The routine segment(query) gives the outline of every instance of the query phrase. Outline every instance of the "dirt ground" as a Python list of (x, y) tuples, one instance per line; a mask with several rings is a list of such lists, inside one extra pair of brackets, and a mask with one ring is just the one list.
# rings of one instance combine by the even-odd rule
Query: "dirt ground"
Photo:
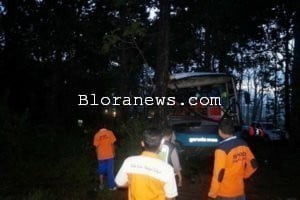
[[(247, 200), (300, 200), (300, 187), (298, 180), (300, 177), (300, 148), (291, 148), (286, 144), (279, 144), (269, 143), (267, 144), (263, 144), (253, 150), (259, 162), (259, 168), (251, 178), (245, 181), (246, 187), (246, 192)], [(184, 178), (183, 183), (183, 187), (179, 189), (179, 196), (175, 199), (180, 200), (206, 200), (211, 178), (213, 159), (212, 153), (204, 159), (204, 158), (199, 155), (189, 159), (181, 158), (182, 160)], [(112, 194), (112, 199), (121, 200), (127, 199), (127, 190), (122, 189), (117, 191)]]

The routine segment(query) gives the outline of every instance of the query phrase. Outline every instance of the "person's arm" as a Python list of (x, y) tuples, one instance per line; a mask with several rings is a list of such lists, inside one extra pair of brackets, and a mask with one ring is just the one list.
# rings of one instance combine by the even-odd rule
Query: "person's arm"
[(258, 165), (257, 167), (257, 162), (253, 154), (249, 148), (248, 146), (247, 148), (247, 152), (246, 152), (247, 154), (246, 161), (245, 165), (244, 178), (245, 179), (249, 178), (257, 169)]
[(111, 136), (110, 134), (111, 142), (111, 143), (115, 143), (116, 142), (116, 138), (113, 132), (111, 130)]
[(113, 132), (111, 130), (110, 138), (111, 145), (112, 147), (113, 153), (115, 156), (115, 152), (116, 146), (115, 147), (116, 138)]
[(99, 145), (99, 140), (100, 134), (98, 131), (94, 136), (93, 141), (93, 145), (95, 148), (96, 149), (97, 149)]
[(182, 186), (182, 182), (181, 167), (179, 158), (178, 153), (176, 148), (175, 147), (171, 153), (171, 160), (175, 173), (178, 177), (178, 187), (181, 187)]
[(93, 146), (96, 147), (98, 146), (98, 134), (97, 132), (94, 136), (93, 141)]
[(128, 185), (128, 181), (127, 166), (128, 168), (127, 162), (127, 158), (123, 163), (115, 178), (115, 181), (118, 187), (127, 187)]
[(226, 154), (223, 150), (217, 149), (215, 152), (215, 159), (214, 164), (213, 175), (211, 184), (208, 196), (212, 198), (216, 198), (218, 193), (219, 187), (220, 182), (222, 182), (224, 176), (225, 170), (226, 158)]
[(182, 176), (181, 171), (177, 171), (179, 172), (176, 172), (176, 174), (178, 177), (178, 187), (182, 187)]
[(166, 182), (164, 186), (165, 196), (166, 194), (166, 199), (173, 199), (178, 195), (176, 182), (174, 174), (174, 171), (172, 167), (170, 165), (170, 170), (164, 175), (167, 177)]

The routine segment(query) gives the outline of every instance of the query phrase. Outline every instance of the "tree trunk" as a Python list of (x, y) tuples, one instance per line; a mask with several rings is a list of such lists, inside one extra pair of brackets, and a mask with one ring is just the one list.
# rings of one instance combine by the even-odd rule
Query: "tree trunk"
[(261, 86), (260, 101), (260, 105), (259, 118), (260, 122), (261, 121), (263, 116), (263, 107), (264, 93), (264, 81), (266, 80), (262, 79), (261, 82)]
[(55, 63), (49, 63), (51, 70), (50, 89), (48, 94), (47, 103), (47, 107), (48, 119), (50, 123), (54, 126), (58, 124), (63, 118), (61, 110), (61, 101), (60, 97), (61, 93), (60, 94), (61, 88), (61, 61), (61, 57), (62, 55), (60, 49), (57, 49), (55, 54), (56, 60), (55, 58)]
[(289, 49), (289, 44), (290, 36), (289, 29), (290, 29), (289, 25), (286, 27), (287, 31), (286, 29), (285, 47), (285, 71), (284, 78), (285, 76), (284, 85), (285, 86), (284, 93), (285, 111), (285, 127), (288, 132), (290, 132), (290, 61), (291, 55)]
[(219, 72), (222, 72), (220, 73), (225, 72), (226, 72), (225, 65), (225, 59), (226, 53), (222, 51), (220, 55), (219, 62), (219, 67), (218, 65)]
[[(169, 77), (169, 25), (169, 21), (170, 5), (169, 0), (161, 0), (159, 5), (160, 11), (159, 18), (160, 16), (160, 31), (158, 40), (157, 63), (156, 69), (155, 72), (155, 95), (159, 97), (166, 97), (167, 93), (167, 85)], [(156, 115), (156, 119), (158, 122), (162, 122), (164, 124), (166, 121), (166, 110), (165, 106), (162, 106), (157, 109)]]
[(17, 10), (17, 0), (11, 0), (6, 2), (5, 6), (6, 10), (6, 15), (4, 15), (2, 20), (3, 24), (3, 29), (5, 37), (5, 46), (0, 58), (0, 65), (1, 63), (0, 70), (0, 88), (3, 88), (3, 92), (0, 98), (0, 102), (4, 105), (9, 105), (9, 98), (12, 92), (11, 88), (14, 80), (12, 77), (17, 70), (18, 62), (21, 59), (17, 56), (23, 55), (21, 54), (18, 55), (18, 51), (17, 38), (18, 38), (15, 27), (16, 26)]
[[(247, 124), (250, 124), (250, 104), (251, 103), (247, 104)], [(247, 91), (250, 95), (250, 82), (251, 78), (249, 73), (248, 71), (247, 80)]]
[(253, 105), (252, 111), (252, 115), (251, 120), (252, 122), (256, 120), (257, 112), (257, 99), (258, 101), (257, 96), (258, 92), (257, 90), (258, 86), (257, 79), (258, 78), (257, 73), (255, 70), (253, 75), (252, 79), (253, 77), (254, 89)]
[[(294, 111), (292, 116), (291, 131), (290, 133), (292, 138), (294, 138), (295, 142), (298, 142), (300, 138), (299, 136), (300, 128), (299, 126), (300, 120), (300, 77), (300, 28), (300, 13), (296, 11), (295, 26), (295, 40), (294, 59), (294, 63), (291, 75), (292, 98), (292, 110)], [(297, 3), (299, 9), (299, 2), (298, 4)]]
[(211, 67), (212, 72), (216, 72), (215, 61), (215, 56), (212, 56), (212, 60)]
[(211, 60), (212, 56), (209, 50), (210, 44), (210, 32), (208, 27), (206, 27), (205, 30), (205, 48), (204, 65), (204, 70), (202, 71), (210, 72), (208, 71), (212, 71), (211, 66)]
[[(130, 86), (129, 88), (130, 82), (131, 71), (130, 66), (130, 58), (133, 57), (131, 49), (126, 49), (125, 47), (121, 49), (120, 56), (120, 66), (121, 74), (120, 78), (118, 82), (120, 90), (118, 91), (119, 93), (118, 94), (123, 97), (126, 96), (130, 96)], [(122, 119), (126, 120), (129, 116), (129, 111), (127, 106), (119, 106), (121, 117)]]
[(274, 82), (275, 80), (274, 85), (275, 83), (274, 88), (274, 113), (273, 122), (277, 127), (277, 111), (278, 113), (277, 108), (278, 101), (277, 86), (277, 80), (278, 82), (277, 73), (277, 63), (276, 61), (275, 74), (275, 78)]
[(239, 83), (238, 96), (238, 105), (241, 105), (242, 99), (241, 101), (242, 96), (241, 98), (242, 92), (242, 87), (244, 76), (243, 60), (243, 58), (239, 63), (238, 61), (239, 65), (238, 63), (238, 68), (240, 71)]

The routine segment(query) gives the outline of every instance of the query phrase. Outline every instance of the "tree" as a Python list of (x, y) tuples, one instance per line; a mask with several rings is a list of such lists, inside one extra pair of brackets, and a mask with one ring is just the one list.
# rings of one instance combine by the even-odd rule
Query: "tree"
[[(170, 4), (169, 0), (160, 0), (159, 3), (159, 7), (160, 11), (159, 16), (159, 27), (160, 27), (159, 31), (157, 47), (157, 63), (155, 69), (155, 96), (162, 97), (166, 97), (167, 95), (167, 85), (169, 78), (169, 28), (170, 8)], [(162, 120), (164, 124), (166, 119), (165, 111), (165, 107), (162, 107), (157, 109), (157, 119), (160, 123)]]
[(291, 126), (292, 126), (290, 134), (291, 134), (295, 141), (299, 142), (300, 136), (299, 138), (299, 134), (300, 128), (299, 129), (300, 115), (299, 111), (300, 109), (300, 81), (299, 76), (300, 78), (300, 25), (299, 27), (300, 21), (299, 4), (298, 2), (295, 6), (296, 10), (297, 9), (295, 17), (295, 23), (294, 21), (295, 27), (295, 40), (294, 59), (294, 63), (292, 71), (291, 79), (292, 85), (292, 108), (293, 114), (291, 120), (292, 121)]

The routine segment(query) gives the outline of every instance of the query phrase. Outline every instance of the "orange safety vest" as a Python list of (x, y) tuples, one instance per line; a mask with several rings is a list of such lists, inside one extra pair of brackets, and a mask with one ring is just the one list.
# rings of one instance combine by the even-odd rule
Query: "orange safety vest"
[(257, 168), (256, 161), (251, 151), (247, 145), (245, 141), (234, 136), (221, 142), (215, 151), (215, 157), (213, 175), (210, 189), (209, 196), (213, 198), (220, 197), (224, 197), (231, 198), (240, 196), (244, 195), (244, 179), (248, 178), (255, 172)]

